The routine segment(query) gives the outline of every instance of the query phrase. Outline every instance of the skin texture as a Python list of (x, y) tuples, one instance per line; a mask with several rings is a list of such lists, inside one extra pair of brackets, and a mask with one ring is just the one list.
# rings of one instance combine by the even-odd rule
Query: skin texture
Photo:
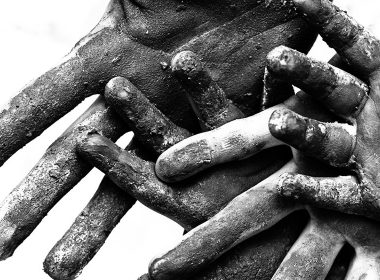
[[(214, 154), (207, 166), (214, 166), (222, 155), (225, 162), (247, 156), (243, 151), (250, 150), (256, 154), (257, 142), (262, 143), (262, 148), (275, 137), (287, 144), (294, 146), (294, 162), (287, 165), (277, 173), (237, 197), (215, 216), (187, 234), (177, 246), (152, 262), (149, 272), (151, 279), (183, 279), (207, 266), (231, 248), (250, 237), (270, 227), (289, 213), (304, 207), (310, 213), (310, 221), (279, 267), (272, 279), (325, 279), (337, 255), (347, 242), (355, 249), (356, 254), (346, 275), (346, 279), (379, 279), (379, 264), (378, 223), (367, 218), (323, 210), (297, 204), (288, 204), (296, 201), (282, 199), (282, 195), (319, 206), (378, 219), (376, 177), (378, 167), (377, 158), (377, 130), (378, 124), (376, 107), (377, 93), (378, 41), (329, 1), (319, 0), (294, 1), (307, 18), (320, 29), (321, 34), (340, 54), (347, 65), (365, 81), (369, 81), (370, 87), (358, 78), (324, 63), (316, 62), (293, 50), (283, 47), (278, 48), (269, 54), (267, 64), (270, 81), (280, 80), (292, 82), (306, 92), (290, 99), (276, 108), (267, 109), (269, 117), (262, 119), (257, 115), (245, 119), (247, 125), (233, 130), (233, 124), (242, 120), (235, 121), (218, 129), (192, 137), (169, 149), (159, 157), (155, 167), (161, 178), (183, 176), (181, 169), (185, 165), (187, 174), (205, 169), (190, 157), (185, 160), (179, 159), (180, 166), (176, 171), (177, 161), (170, 166), (173, 155), (198, 152), (189, 148), (201, 140), (208, 144), (197, 148), (200, 153), (222, 141), (227, 141), (237, 135), (251, 135), (253, 139), (239, 142), (245, 147), (232, 147), (228, 150), (218, 149), (213, 150)], [(252, 132), (254, 123), (266, 127), (267, 131)], [(338, 117), (353, 123), (349, 124), (330, 123)], [(266, 196), (267, 209), (261, 205), (260, 195)], [(340, 168), (335, 169), (324, 165), (314, 157)], [(268, 211), (265, 216), (258, 215), (257, 209)], [(279, 87), (268, 85), (269, 89), (275, 89)], [(330, 111), (320, 111), (323, 106)]]
[[(264, 230), (271, 228), (266, 234), (282, 232), (278, 226), (296, 217), (294, 216), (273, 227), (277, 223), (285, 217), (298, 210), (304, 208), (304, 206), (283, 200), (276, 191), (275, 186), (280, 174), (286, 171), (302, 171), (319, 170), (323, 167), (312, 161), (299, 158), (298, 164), (303, 170), (292, 163), (287, 164), (282, 169), (232, 201), (226, 207), (204, 224), (187, 234), (179, 246), (162, 258), (155, 261), (151, 264), (150, 276), (145, 275), (142, 279), (173, 279), (193, 277), (199, 277), (194, 275), (203, 275), (204, 279), (225, 277), (229, 280), (232, 275), (240, 277), (250, 277), (255, 271), (251, 268), (257, 264), (257, 259), (253, 260), (251, 255), (254, 251), (261, 256), (268, 254), (268, 250), (262, 251), (261, 237), (260, 233)], [(106, 173), (118, 186), (138, 197), (140, 201), (151, 203), (155, 201), (162, 204), (154, 205), (159, 212), (172, 210), (179, 206), (174, 212), (183, 218), (183, 210), (188, 199), (178, 199), (179, 193), (183, 198), (186, 193), (186, 188), (178, 184), (171, 187), (164, 184), (153, 177), (150, 169), (152, 164), (123, 151), (106, 138), (98, 136), (90, 136), (78, 148), (84, 158)], [(307, 209), (312, 217), (308, 226), (301, 235), (296, 243), (276, 274), (277, 280), (286, 277), (301, 279), (321, 279), (328, 274), (337, 255), (346, 241), (359, 238), (354, 235), (350, 226), (346, 233), (339, 228), (345, 225), (349, 219), (342, 221), (343, 217), (338, 214), (335, 219), (327, 219), (319, 211)], [(230, 248), (244, 241), (253, 235), (257, 235), (244, 243), (213, 264), (219, 268), (210, 273), (210, 263)], [(320, 113), (311, 102), (304, 104), (301, 108), (308, 112), (313, 112), (321, 117)], [(371, 221), (363, 222), (359, 219), (354, 225), (355, 230), (369, 227)], [(289, 107), (300, 108), (299, 96), (288, 101), (286, 105)], [(124, 102), (118, 102), (119, 112), (127, 112), (131, 104)], [(230, 256), (239, 252), (239, 270), (231, 269), (231, 264), (235, 264), (236, 257)], [(120, 101), (120, 92), (124, 93), (123, 82), (118, 90), (114, 90), (114, 97)], [(362, 240), (353, 246), (359, 251), (367, 245)], [(271, 278), (272, 273), (267, 271), (259, 277)], [(375, 237), (377, 232), (374, 224), (371, 236)], [(342, 279), (345, 272), (341, 273), (334, 279)], [(192, 191), (196, 190), (198, 185), (194, 184)], [(220, 272), (220, 263), (225, 265)], [(143, 108), (153, 106), (146, 103)], [(260, 118), (257, 114), (250, 119)], [(300, 267), (308, 268), (300, 272)], [(323, 172), (328, 173), (328, 169), (324, 168)], [(251, 259), (246, 258), (248, 251)], [(208, 203), (213, 199), (209, 196)], [(297, 227), (301, 225), (298, 219)], [(332, 225), (326, 226), (327, 221)], [(329, 117), (325, 111), (325, 118)], [(268, 133), (266, 137), (273, 137)], [(305, 105), (312, 106), (307, 109)], [(173, 215), (167, 211), (168, 216)], [(373, 248), (378, 248), (374, 243)], [(121, 94), (127, 99), (127, 95)]]
[[(109, 140), (103, 137), (90, 136), (85, 142), (78, 147), (82, 157), (92, 163), (109, 176), (111, 180), (140, 201), (152, 209), (169, 217), (181, 224), (188, 230), (208, 219), (224, 206), (229, 200), (229, 196), (235, 196), (249, 187), (257, 178), (257, 171), (252, 170), (248, 173), (248, 166), (255, 166), (255, 160), (265, 164), (266, 159), (265, 155), (245, 160), (240, 163), (223, 167), (178, 185), (167, 185), (159, 181), (154, 174), (154, 164), (139, 157), (123, 151)], [(223, 265), (217, 265), (200, 274), (199, 277), (207, 277), (216, 273), (225, 275), (226, 279), (232, 275), (238, 279), (243, 279), (244, 275), (255, 273), (261, 277), (267, 277), (273, 273), (269, 270), (261, 272), (256, 272), (261, 258), (267, 258), (275, 252), (266, 243), (265, 239), (252, 240), (249, 247), (245, 250), (232, 252)], [(109, 82), (114, 86), (119, 82), (112, 95), (108, 95), (118, 107), (119, 112), (133, 112), (138, 117), (140, 112), (134, 106), (132, 111), (128, 108), (134, 105), (125, 101), (129, 98), (125, 94), (125, 81), (118, 77), (117, 80)], [(279, 247), (286, 251), (288, 244), (296, 235), (296, 231), (293, 236), (288, 234), (281, 236), (274, 229), (272, 242), (276, 242), (276, 251)], [(145, 102), (141, 109), (162, 114), (154, 108), (152, 104)], [(235, 259), (240, 258), (245, 269), (237, 273)], [(150, 129), (155, 126), (156, 120), (163, 117), (159, 115), (150, 119), (151, 125), (141, 126)], [(58, 258), (62, 253), (58, 250), (50, 253), (50, 259)], [(140, 92), (136, 100), (147, 101)], [(128, 117), (128, 121), (135, 120), (139, 122), (142, 118)], [(145, 133), (140, 134), (136, 131), (138, 139), (144, 139)], [(282, 257), (276, 253), (276, 259), (273, 259), (273, 265), (277, 263), (277, 257)], [(166, 123), (166, 127), (173, 127), (173, 123)], [(120, 100), (120, 91), (125, 100)], [(281, 150), (271, 151), (278, 154)], [(262, 179), (270, 174), (266, 173)], [(298, 223), (292, 220), (291, 224)], [(259, 246), (261, 250), (255, 250)], [(60, 242), (65, 243), (65, 239)], [(230, 119), (229, 115), (226, 120)]]
[[(88, 96), (94, 94), (103, 94), (105, 84), (112, 78), (121, 75), (130, 79), (146, 96), (154, 104), (174, 122), (191, 131), (199, 131), (199, 126), (188, 102), (185, 92), (180, 83), (166, 67), (174, 55), (183, 50), (190, 50), (200, 54), (211, 75), (225, 91), (226, 95), (244, 114), (252, 114), (258, 111), (261, 105), (260, 99), (251, 96), (261, 95), (263, 69), (266, 53), (275, 46), (283, 44), (305, 51), (309, 49), (315, 37), (303, 20), (295, 17), (294, 8), (281, 1), (262, 3), (258, 1), (239, 1), (232, 4), (228, 1), (193, 1), (179, 5), (177, 1), (112, 1), (99, 24), (75, 46), (64, 62), (41, 76), (24, 88), (0, 114), (0, 162), (4, 163), (10, 156)], [(1, 205), (0, 255), (2, 259), (9, 257), (17, 247), (33, 230), (58, 200), (66, 194), (92, 167), (77, 156), (75, 146), (87, 134), (95, 131), (114, 140), (131, 128), (120, 122), (101, 97), (93, 106), (54, 143), (37, 165)], [(67, 248), (79, 247), (84, 254), (60, 254), (61, 258), (46, 262), (45, 269), (55, 279), (70, 279), (76, 276), (104, 242), (108, 234), (102, 234), (101, 230), (110, 231), (133, 202), (129, 197), (126, 202), (115, 200), (113, 194), (99, 191), (70, 230), (76, 234), (77, 238), (67, 233), (64, 239), (68, 241)], [(235, 196), (275, 171), (289, 156), (286, 150), (280, 149), (271, 151), (253, 159), (249, 166), (255, 166), (248, 175), (244, 168), (236, 167), (236, 174), (230, 171), (234, 167), (227, 166), (219, 172), (205, 176), (217, 190), (222, 185), (225, 171), (236, 184), (227, 197), (225, 190), (216, 196), (211, 190), (207, 196), (217, 198), (216, 203), (210, 205), (194, 196), (193, 201), (210, 206), (189, 219), (190, 211), (179, 222), (189, 229), (204, 221)], [(282, 254), (292, 243), (297, 230), (290, 230), (276, 236), (275, 248), (270, 240), (262, 240), (263, 250), (255, 255), (256, 265), (251, 266), (259, 279), (267, 277), (281, 260)], [(98, 213), (107, 209), (109, 217), (115, 215), (115, 220), (111, 222)], [(85, 230), (82, 225), (95, 224), (99, 220), (102, 227)], [(263, 263), (260, 258), (269, 264), (270, 270), (261, 270)], [(103, 201), (104, 208), (95, 208), (99, 200)], [(120, 203), (119, 207), (109, 209), (113, 202)], [(262, 252), (276, 252), (268, 256)], [(231, 269), (237, 265), (231, 262)], [(225, 264), (217, 269), (229, 266)], [(215, 180), (213, 176), (223, 179)]]
[[(290, 115), (273, 115), (271, 122), (276, 123), (282, 122), (283, 130), (281, 134), (275, 126), (271, 130), (274, 136), (290, 144), (299, 150), (304, 151), (334, 166), (341, 166), (351, 171), (353, 175), (342, 178), (315, 178), (286, 174), (279, 185), (280, 191), (286, 196), (299, 198), (315, 205), (348, 213), (358, 214), (379, 220), (379, 202), (378, 157), (379, 150), (378, 139), (379, 121), (378, 117), (379, 85), (378, 71), (379, 67), (380, 42), (344, 13), (326, 1), (298, 1), (299, 8), (310, 14), (309, 19), (313, 20), (317, 16), (321, 16), (313, 23), (320, 29), (322, 34), (326, 39), (348, 62), (366, 82), (368, 86), (356, 78), (346, 74), (345, 80), (346, 84), (339, 87), (323, 76), (319, 78), (329, 86), (325, 95), (318, 95), (316, 91), (310, 91), (311, 95), (320, 100), (326, 107), (350, 124), (329, 124), (306, 120), (309, 124), (306, 128), (318, 126), (324, 129), (320, 131), (315, 130), (315, 139), (301, 136), (305, 127), (290, 126), (285, 123), (298, 117), (290, 113)], [(311, 70), (307, 71), (307, 63), (298, 62), (297, 55), (288, 55), (283, 53), (279, 56), (280, 60), (286, 56), (284, 68), (290, 68), (289, 77), (301, 71), (307, 75), (307, 84), (320, 83)], [(299, 136), (300, 142), (292, 142), (286, 137), (290, 134)], [(337, 83), (343, 84), (336, 73), (332, 76)], [(309, 149), (305, 145), (309, 141), (313, 142), (313, 147)], [(311, 63), (309, 68), (319, 68)], [(346, 26), (345, 30), (339, 31), (341, 26)], [(318, 141), (322, 136), (324, 141)], [(343, 102), (344, 106), (337, 106)], [(301, 69), (297, 67), (302, 64)]]

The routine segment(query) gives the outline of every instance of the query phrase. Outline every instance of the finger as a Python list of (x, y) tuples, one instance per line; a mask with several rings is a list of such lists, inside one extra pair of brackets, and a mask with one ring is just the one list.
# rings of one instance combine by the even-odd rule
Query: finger
[(266, 67), (264, 75), (264, 85), (262, 99), (261, 103), (262, 111), (283, 102), (293, 95), (294, 95), (294, 91), (291, 83), (282, 79), (275, 77)]
[[(87, 206), (62, 238), (54, 247), (50, 252), (44, 263), (44, 269), (51, 276), (71, 279), (79, 274), (105, 242), (108, 236), (119, 221), (133, 204), (135, 200), (115, 185), (110, 180), (105, 179), (106, 184), (101, 184), (97, 192)], [(169, 146), (187, 137), (190, 133), (184, 129), (179, 128), (170, 121), (143, 96), (128, 80), (121, 78), (116, 78), (108, 83), (106, 90), (106, 96), (132, 128), (135, 128), (135, 135), (139, 137), (144, 146), (148, 148), (156, 154), (164, 150)], [(134, 141), (131, 142), (129, 150), (135, 153), (142, 154), (141, 149), (137, 152)], [(133, 92), (129, 96), (128, 92)], [(155, 201), (150, 201), (152, 205)]]
[(313, 222), (310, 223), (292, 247), (288, 253), (273, 277), (272, 280), (290, 280), (325, 279), (331, 268), (337, 255), (342, 248), (345, 242), (344, 237), (339, 232), (335, 231), (325, 224)]
[(49, 253), (44, 262), (44, 271), (53, 279), (74, 279), (80, 274), (83, 269), (91, 260), (102, 246), (114, 228), (121, 219), (134, 204), (136, 200), (123, 191), (118, 187), (109, 179), (106, 176), (101, 183), (99, 188), (89, 203), (62, 238)]
[[(119, 64), (124, 66), (124, 58), (120, 61), (121, 56), (118, 50), (121, 41), (126, 39), (118, 30), (112, 30), (113, 25), (118, 21), (118, 16), (122, 13), (121, 9), (113, 0), (103, 18), (92, 32), (80, 40), (62, 62), (30, 83), (15, 96), (0, 112), (0, 166), (18, 150), (38, 136), (47, 128), (75, 107), (88, 96), (103, 93), (105, 84), (121, 66), (111, 63), (117, 56)], [(99, 60), (99, 50), (106, 50), (108, 55)], [(129, 51), (124, 49), (124, 54)]]
[[(77, 74), (83, 71), (79, 57), (74, 57), (49, 71), (28, 85), (1, 110), (0, 117), (0, 140), (2, 144), (0, 147), (0, 164), (2, 165), (9, 157), (26, 144), (38, 136), (48, 127), (72, 109), (88, 96), (93, 93), (82, 84), (75, 82), (80, 79)], [(56, 79), (59, 75), (63, 79)]]
[(272, 135), (278, 139), (302, 152), (319, 159), (332, 165), (337, 167), (351, 165), (352, 153), (354, 148), (356, 129), (348, 124), (326, 123), (303, 117), (289, 110), (275, 110), (271, 116), (269, 122), (269, 129)]
[(380, 280), (380, 269), (379, 252), (369, 252), (364, 249), (363, 251), (356, 251), (356, 255), (353, 261), (345, 279), (348, 280), (358, 280), (356, 279), (365, 280)]
[(158, 180), (154, 172), (154, 164), (144, 160), (130, 152), (125, 151), (120, 148), (110, 140), (97, 134), (90, 134), (83, 142), (78, 145), (77, 149), (81, 156), (108, 176), (114, 183), (134, 197), (139, 201), (158, 212), (169, 217), (181, 225), (184, 225), (184, 220), (187, 215), (186, 210), (182, 206), (171, 188)]
[(271, 52), (267, 58), (267, 67), (269, 72), (284, 80), (297, 86), (323, 103), (328, 109), (345, 118), (355, 117), (360, 112), (368, 97), (369, 90), (367, 85), (355, 77), (327, 63), (316, 61), (299, 52), (286, 47), (278, 47)]
[(103, 98), (99, 98), (86, 113), (81, 116), (62, 136), (51, 145), (43, 157), (23, 180), (6, 198), (0, 205), (0, 258), (4, 259), (12, 255), (14, 251), (42, 220), (56, 203), (91, 170), (91, 166), (79, 159), (76, 153), (76, 143), (82, 139), (90, 132), (95, 130), (113, 139), (116, 139), (126, 132), (126, 127), (118, 121), (113, 111), (104, 104)]
[(317, 27), (324, 40), (332, 47), (354, 67), (360, 69), (363, 75), (368, 75), (380, 66), (380, 42), (353, 19), (348, 16), (346, 12), (339, 9), (328, 0), (293, 0), (299, 10), (304, 14), (311, 24)]
[(198, 117), (203, 131), (211, 130), (231, 121), (237, 119), (244, 117), (243, 113), (229, 100), (227, 98), (223, 90), (212, 78), (207, 68), (205, 68), (201, 60), (197, 56), (196, 54), (190, 51), (182, 51), (173, 57), (171, 64), (172, 72), (186, 85), (186, 89), (189, 95), (189, 99), (194, 111)]
[(149, 270), (150, 275), (154, 280), (185, 279), (196, 272), (208, 265), (222, 254), (246, 239), (272, 226), (286, 216), (297, 209), (296, 205), (291, 203), (289, 204), (283, 200), (279, 200), (275, 192), (272, 191), (272, 182), (285, 170), (290, 170), (295, 168), (293, 164), (288, 164), (282, 169), (258, 185), (235, 198), (223, 209), (208, 221), (186, 234), (179, 245), (164, 255), (154, 260), (151, 264)]
[(188, 231), (213, 216), (233, 198), (260, 182), (279, 169), (290, 159), (289, 150), (284, 147), (273, 148), (258, 155), (233, 164), (223, 165), (209, 172), (175, 185), (166, 185), (157, 178), (153, 171), (154, 164), (119, 148), (111, 141), (97, 135), (90, 135), (87, 140), (78, 147), (78, 151), (83, 157), (109, 176), (119, 187), (128, 192), (148, 207), (172, 219), (181, 225)]
[(163, 153), (158, 159), (156, 163), (156, 174), (163, 180), (169, 182), (173, 182), (185, 179), (201, 171), (218, 164), (240, 159), (243, 159), (255, 154), (267, 148), (275, 146), (281, 143), (271, 136), (268, 127), (268, 121), (273, 111), (283, 107), (278, 107), (274, 107), (250, 117), (233, 121), (215, 130), (195, 135), (181, 142)]
[(292, 198), (314, 206), (338, 211), (346, 213), (353, 213), (358, 214), (365, 213), (366, 215), (370, 215), (363, 206), (362, 201), (363, 200), (360, 188), (355, 178), (351, 176), (342, 176), (334, 178), (313, 177), (297, 174), (283, 174), (278, 183), (278, 190), (283, 196)]
[(160, 154), (173, 145), (192, 135), (185, 129), (179, 127), (172, 122), (147, 99), (131, 82), (126, 79), (121, 77), (118, 77), (111, 80), (107, 85), (105, 95), (107, 103), (111, 104), (121, 117), (125, 121), (135, 134), (142, 145), (150, 151), (156, 154)]

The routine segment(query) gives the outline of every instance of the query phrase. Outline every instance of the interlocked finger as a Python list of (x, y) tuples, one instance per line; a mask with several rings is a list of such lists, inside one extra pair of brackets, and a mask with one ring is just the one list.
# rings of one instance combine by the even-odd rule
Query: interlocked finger
[(183, 51), (174, 56), (171, 63), (172, 70), (186, 87), (189, 96), (189, 100), (197, 116), (203, 131), (211, 130), (231, 121), (245, 116), (230, 100), (228, 100), (223, 90), (212, 78), (208, 70), (203, 64), (196, 54), (190, 51)]
[(329, 123), (322, 122), (307, 118), (297, 114), (289, 110), (277, 110), (272, 113), (269, 122), (269, 130), (273, 136), (295, 148), (302, 152), (322, 160), (334, 166), (349, 166), (356, 140), (355, 137), (356, 133), (354, 127), (347, 124)]
[[(104, 243), (111, 231), (134, 203), (136, 199), (120, 189), (109, 179), (105, 178), (94, 196), (67, 232), (49, 253), (44, 262), (44, 270), (54, 279), (74, 279), (88, 263)], [(157, 154), (165, 150), (168, 146), (187, 138), (190, 134), (187, 130), (177, 127), (167, 118), (151, 103), (126, 79), (119, 77), (108, 82), (106, 89), (106, 96), (108, 103), (112, 103), (114, 108), (135, 132), (139, 142), (135, 141), (127, 148), (135, 157), (153, 153)], [(146, 153), (140, 148), (140, 143), (150, 152)]]
[(287, 197), (290, 197), (318, 207), (335, 210), (346, 213), (350, 213), (363, 214), (367, 216), (372, 216), (377, 219), (375, 214), (368, 211), (363, 205), (363, 199), (360, 186), (357, 182), (356, 178), (352, 176), (329, 177), (325, 178), (324, 177), (318, 178), (297, 174), (285, 174), (281, 176), (278, 184), (278, 188), (281, 194)]
[(177, 247), (166, 254), (156, 259), (151, 263), (149, 271), (152, 278), (156, 280), (185, 279), (206, 266), (227, 251), (241, 242), (254, 235), (272, 226), (285, 217), (299, 208), (296, 204), (279, 199), (276, 192), (273, 188), (273, 184), (278, 176), (287, 170), (291, 170), (295, 168), (294, 164), (290, 163), (267, 179), (234, 199), (222, 210), (209, 220), (185, 235), (182, 241)]
[(338, 115), (351, 120), (360, 112), (368, 98), (369, 89), (366, 84), (350, 74), (327, 63), (322, 62), (312, 59), (301, 53), (286, 47), (278, 47), (271, 52), (267, 58), (267, 67), (269, 72), (278, 77), (300, 88), (324, 104), (329, 110)]
[(0, 205), (0, 258), (4, 259), (12, 255), (14, 251), (35, 228), (47, 214), (54, 205), (91, 170), (91, 166), (87, 164), (76, 155), (75, 148), (77, 143), (86, 137), (88, 133), (95, 130), (115, 140), (128, 130), (116, 117), (113, 111), (104, 104), (104, 100), (101, 96), (85, 114), (84, 114), (57, 140), (51, 145), (38, 163), (23, 180), (7, 197)]
[(267, 123), (273, 111), (284, 107), (279, 105), (247, 118), (233, 121), (219, 128), (209, 132), (205, 132), (191, 137), (164, 152), (158, 159), (156, 165), (156, 170), (157, 174), (162, 180), (170, 182), (179, 181), (189, 177), (201, 171), (221, 163), (249, 157), (267, 148), (279, 145), (281, 142), (274, 138), (269, 132)]
[(143, 147), (156, 155), (160, 154), (173, 145), (187, 138), (192, 135), (187, 130), (179, 127), (173, 123), (152, 104), (129, 80), (121, 77), (118, 77), (111, 80), (106, 86), (105, 95), (106, 100), (118, 113), (125, 123), (127, 123)]
[(353, 67), (360, 70), (362, 76), (366, 76), (370, 74), (380, 66), (380, 41), (367, 31), (353, 19), (344, 11), (335, 6), (330, 0), (293, 0), (300, 11), (305, 14), (310, 24), (318, 28), (319, 32), (325, 41), (341, 55)]

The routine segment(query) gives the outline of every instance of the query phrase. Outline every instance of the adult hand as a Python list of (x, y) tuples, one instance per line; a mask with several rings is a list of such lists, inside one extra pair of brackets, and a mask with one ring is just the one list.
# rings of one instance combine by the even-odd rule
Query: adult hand
[[(290, 154), (286, 149), (275, 149), (236, 164), (222, 166), (180, 184), (170, 185), (159, 181), (154, 172), (154, 163), (145, 160), (143, 156), (138, 156), (120, 149), (111, 141), (99, 135), (90, 135), (78, 148), (80, 155), (104, 172), (114, 182), (124, 190), (150, 208), (174, 220), (183, 226), (187, 231), (210, 218), (222, 208), (234, 197), (265, 178), (283, 165)], [(143, 144), (145, 149), (161, 152), (190, 134), (183, 129), (180, 129), (172, 123), (144, 97), (142, 93), (129, 82), (122, 78), (114, 78), (109, 84), (106, 91), (106, 99), (133, 130), (139, 142)], [(287, 233), (289, 227), (296, 227), (297, 221), (290, 221), (285, 225), (286, 231), (278, 236), (275, 228), (268, 241), (259, 239), (251, 240), (245, 249), (231, 252), (228, 259), (219, 265), (215, 265), (199, 274), (200, 278), (214, 279), (222, 271), (226, 279), (244, 279), (247, 274), (254, 273), (260, 278), (265, 279), (275, 271), (271, 268), (260, 273), (261, 259), (270, 262), (273, 268), (281, 262), (281, 255), (274, 252), (272, 248), (279, 250), (286, 250), (286, 244), (290, 245), (294, 240), (295, 235)], [(243, 116), (241, 112), (226, 98), (223, 91), (210, 77), (208, 72), (203, 70), (200, 61), (193, 61), (199, 68), (193, 72), (199, 72), (192, 84), (196, 86), (191, 88), (192, 103), (204, 127), (214, 127)], [(76, 251), (74, 241), (78, 237), (78, 232), (74, 226), (48, 256), (46, 267), (58, 268), (56, 275), (59, 275), (58, 271), (68, 267), (74, 257), (66, 258), (67, 262), (62, 262), (61, 256), (67, 256)], [(188, 58), (188, 51), (177, 56), (180, 60)], [(239, 259), (239, 267), (245, 267), (240, 271), (236, 270), (236, 259)], [(275, 164), (271, 160), (275, 155), (277, 160)], [(215, 270), (220, 272), (215, 276)]]
[[(152, 102), (175, 122), (193, 131), (197, 131), (197, 123), (178, 81), (172, 77), (166, 66), (174, 54), (183, 49), (188, 49), (198, 52), (226, 90), (228, 95), (245, 113), (251, 114), (259, 110), (260, 102), (254, 93), (260, 92), (262, 71), (260, 71), (267, 52), (275, 46), (285, 44), (306, 51), (315, 39), (302, 20), (294, 18), (294, 13), (288, 13), (292, 8), (274, 0), (268, 7), (258, 1), (241, 1), (232, 6), (229, 1), (188, 2), (185, 6), (175, 1), (114, 1), (110, 3), (106, 14), (92, 32), (79, 42), (64, 62), (38, 78), (21, 91), (0, 114), (1, 163), (5, 162), (11, 155), (91, 94), (102, 94), (106, 83), (112, 78), (121, 75), (128, 78), (142, 90)], [(2, 259), (9, 257), (23, 240), (29, 235), (49, 211), (92, 167), (78, 157), (75, 146), (94, 130), (114, 140), (130, 129), (117, 118), (102, 97), (53, 144), (35, 167), (0, 206), (0, 255)], [(116, 188), (106, 181), (76, 222), (74, 226), (78, 238), (74, 239), (81, 254), (59, 255), (63, 270), (48, 267), (44, 268), (55, 278), (74, 278), (100, 247), (111, 230), (135, 201), (128, 196), (117, 194)], [(274, 247), (269, 240), (265, 240), (269, 248), (277, 252), (269, 254), (277, 261), (279, 248), (291, 243), (290, 238), (278, 236), (277, 240), (288, 238), (288, 242), (279, 242)], [(268, 170), (262, 173), (271, 173), (279, 161), (274, 153), (268, 158)], [(292, 235), (292, 230), (285, 231)], [(74, 263), (72, 267), (65, 264)]]
[[(378, 142), (380, 127), (379, 113), (378, 109), (380, 100), (380, 41), (359, 25), (344, 12), (338, 9), (328, 1), (315, 0), (313, 1), (295, 1), (300, 10), (304, 12), (311, 23), (317, 27), (324, 38), (338, 53), (362, 80), (366, 82), (368, 86), (355, 77), (335, 70), (322, 63), (315, 62), (291, 50), (284, 49), (272, 62), (271, 68), (277, 73), (281, 73), (293, 83), (302, 87), (315, 98), (321, 101), (323, 105), (347, 123), (341, 124), (323, 123), (300, 117), (289, 111), (285, 112), (277, 112), (270, 118), (270, 129), (274, 136), (298, 149), (326, 162), (333, 166), (343, 167), (351, 172), (350, 176), (331, 178), (315, 178), (290, 174), (284, 175), (279, 186), (281, 193), (286, 196), (297, 198), (314, 205), (343, 212), (357, 214), (380, 220), (380, 199), (379, 156), (380, 148)], [(344, 80), (352, 81), (344, 85)]]
[[(378, 123), (376, 109), (376, 76), (378, 41), (346, 15), (328, 1), (295, 1), (312, 23), (320, 27), (321, 34), (342, 56), (352, 70), (369, 83), (370, 87), (357, 78), (330, 65), (314, 61), (299, 53), (284, 47), (274, 50), (268, 57), (268, 81), (281, 79), (292, 82), (318, 100), (332, 112), (350, 122), (350, 124), (324, 123), (333, 119), (322, 119), (320, 114), (313, 115), (313, 107), (321, 107), (314, 101), (311, 107), (296, 105), (295, 96), (281, 107), (271, 108), (256, 116), (230, 123), (215, 131), (194, 136), (167, 150), (157, 161), (156, 170), (161, 179), (172, 181), (182, 179), (221, 162), (244, 158), (261, 150), (282, 143), (276, 143), (269, 132), (281, 140), (310, 155), (338, 167), (347, 169), (334, 171), (348, 176), (312, 179), (303, 175), (280, 175), (284, 170), (293, 168), (293, 172), (314, 176), (332, 176), (331, 171), (323, 170), (317, 161), (295, 153), (295, 166), (289, 166), (238, 197), (214, 217), (189, 233), (177, 247), (153, 262), (150, 268), (150, 274), (153, 279), (177, 279), (190, 274), (213, 261), (230, 248), (269, 227), (271, 222), (261, 219), (257, 197), (264, 193), (272, 193), (274, 198), (281, 201), (277, 192), (278, 184), (282, 194), (295, 197), (303, 202), (351, 213), (361, 214), (378, 219), (376, 204), (376, 159), (376, 146)], [(346, 242), (355, 248), (356, 255), (347, 274), (347, 279), (378, 279), (380, 268), (378, 257), (379, 246), (375, 239), (380, 226), (371, 220), (337, 213), (331, 213), (306, 207), (311, 217), (310, 223), (291, 250), (276, 273), (273, 279), (324, 279), (338, 253)], [(208, 160), (192, 160), (183, 156), (190, 153), (194, 155), (209, 153)], [(268, 130), (257, 131), (258, 122)], [(204, 143), (196, 149), (189, 149), (197, 143)], [(348, 175), (355, 170), (357, 177)], [(364, 188), (358, 188), (357, 179)], [(301, 117), (289, 109), (307, 117)], [(309, 120), (310, 116), (320, 120)], [(235, 143), (227, 146), (222, 143)], [(365, 232), (366, 238), (359, 233)]]

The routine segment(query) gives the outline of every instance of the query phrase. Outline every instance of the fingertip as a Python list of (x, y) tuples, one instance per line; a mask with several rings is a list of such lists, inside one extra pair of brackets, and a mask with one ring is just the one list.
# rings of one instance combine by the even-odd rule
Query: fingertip
[(114, 94), (112, 93), (123, 88), (125, 82), (128, 81), (128, 80), (124, 78), (119, 76), (119, 77), (112, 78), (106, 85), (105, 90), (105, 96)]
[(267, 69), (271, 72), (280, 74), (281, 73), (285, 70), (286, 70), (294, 64), (293, 54), (293, 50), (285, 46), (279, 46), (272, 50), (267, 56), (266, 61), (267, 65)]
[(210, 146), (206, 140), (200, 139), (189, 138), (183, 142), (161, 154), (156, 163), (156, 173), (159, 178), (165, 182), (177, 182), (188, 178), (195, 174), (208, 168), (213, 165), (212, 156)]
[(201, 62), (199, 58), (194, 52), (190, 51), (183, 51), (181, 52), (180, 52), (174, 56), (171, 62), (171, 66), (173, 73), (186, 76), (191, 77), (196, 75), (203, 70), (202, 62)]
[(277, 110), (272, 113), (268, 124), (270, 133), (275, 137), (281, 140), (285, 140), (284, 137), (295, 136), (302, 133), (305, 129), (304, 128), (305, 125), (301, 118), (293, 112), (289, 110)]
[(135, 95), (139, 92), (137, 88), (127, 79), (122, 77), (115, 77), (108, 82), (105, 89), (105, 93), (104, 95), (107, 102), (111, 104), (116, 105), (120, 103), (120, 101), (127, 101), (131, 99)]
[(107, 138), (96, 133), (92, 133), (87, 135), (83, 140), (78, 143), (76, 148), (78, 153), (87, 160), (94, 164), (108, 165), (110, 162), (117, 161), (122, 150), (113, 142)]
[(57, 250), (52, 254), (51, 252), (43, 262), (43, 269), (45, 273), (49, 275), (52, 279), (57, 280), (71, 280), (75, 279), (78, 275), (74, 272), (76, 267), (77, 263), (72, 263), (67, 257), (68, 252), (60, 251), (62, 250)]

